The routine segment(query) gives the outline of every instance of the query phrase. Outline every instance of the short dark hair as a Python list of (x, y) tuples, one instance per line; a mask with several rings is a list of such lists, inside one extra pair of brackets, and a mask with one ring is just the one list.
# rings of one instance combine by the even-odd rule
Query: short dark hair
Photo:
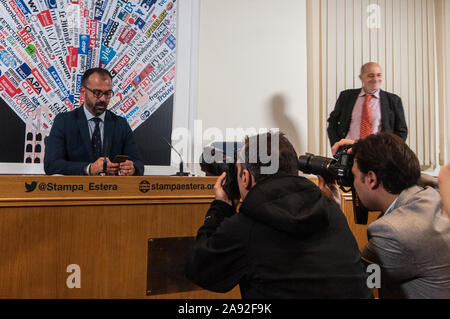
[[(255, 182), (259, 182), (263, 178), (274, 175), (278, 172), (283, 172), (288, 174), (298, 176), (298, 159), (296, 151), (283, 132), (277, 132), (275, 133), (269, 132), (245, 138), (244, 151), (243, 151), (245, 158), (240, 158), (241, 166), (242, 166), (241, 175), (243, 169), (247, 169), (255, 179)], [(265, 154), (271, 158), (278, 158), (279, 161), (278, 166), (278, 170), (272, 174), (264, 174), (260, 171), (262, 167), (270, 167), (273, 163), (269, 160), (266, 164), (261, 160), (260, 153), (261, 149)], [(278, 145), (277, 149), (273, 149), (272, 145), (274, 140), (278, 138)], [(257, 156), (256, 159), (250, 158), (253, 154)], [(267, 146), (267, 150), (262, 149)], [(252, 153), (249, 149), (252, 148)], [(256, 145), (256, 151), (254, 148)]]
[(421, 174), (419, 161), (416, 155), (408, 146), (402, 138), (392, 133), (384, 132), (368, 136), (356, 142), (352, 147), (359, 170), (364, 174), (373, 171), (377, 177), (382, 183), (385, 190), (392, 194), (399, 194), (404, 190), (412, 186), (417, 184)]
[(81, 85), (84, 86), (85, 86), (89, 78), (92, 74), (97, 73), (106, 77), (109, 77), (112, 81), (112, 76), (110, 72), (108, 70), (98, 67), (94, 68), (92, 68), (85, 71), (82, 77), (81, 81)]

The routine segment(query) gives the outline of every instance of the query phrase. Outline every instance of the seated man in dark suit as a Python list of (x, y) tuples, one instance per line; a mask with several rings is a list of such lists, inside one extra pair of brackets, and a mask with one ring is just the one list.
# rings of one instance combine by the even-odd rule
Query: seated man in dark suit
[[(113, 95), (112, 86), (112, 77), (106, 69), (94, 68), (86, 71), (82, 78), (80, 93), (84, 98), (84, 105), (72, 111), (58, 114), (55, 119), (46, 143), (44, 162), (44, 167), (46, 174), (78, 175), (97, 175), (105, 170), (108, 175), (143, 175), (144, 166), (140, 159), (140, 155), (131, 129), (126, 120), (106, 109), (110, 99)], [(120, 163), (114, 163), (109, 159), (113, 159), (117, 155), (127, 155), (129, 159)]]
[(394, 94), (381, 90), (380, 88), (382, 81), (382, 72), (381, 67), (376, 63), (370, 62), (362, 66), (360, 74), (360, 79), (362, 83), (362, 89), (352, 89), (341, 92), (334, 109), (331, 113), (328, 119), (328, 135), (331, 147), (337, 142), (343, 139), (357, 140), (371, 134), (375, 134), (379, 132), (391, 132), (406, 140), (408, 132), (402, 102), (400, 97)]

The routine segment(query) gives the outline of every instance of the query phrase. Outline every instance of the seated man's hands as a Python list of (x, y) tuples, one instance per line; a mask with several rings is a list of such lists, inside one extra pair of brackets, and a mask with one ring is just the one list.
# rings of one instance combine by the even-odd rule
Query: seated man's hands
[[(124, 176), (132, 176), (135, 172), (134, 164), (132, 161), (128, 160), (125, 161), (121, 163), (120, 164), (118, 171), (119, 171), (119, 175)], [(119, 165), (118, 163), (117, 165)]]
[[(129, 161), (127, 161), (120, 164), (111, 162), (109, 158), (106, 158), (106, 175), (117, 175), (120, 171), (122, 176), (123, 175), (131, 175), (134, 173), (134, 169), (133, 162)], [(104, 157), (100, 157), (93, 163), (91, 163), (89, 170), (89, 174), (92, 175), (97, 175), (103, 172), (105, 158)], [(122, 165), (124, 163), (123, 167), (122, 169)], [(125, 163), (128, 162), (130, 163)]]
[[(90, 164), (89, 171), (89, 175), (94, 176), (99, 174), (103, 172), (104, 161), (105, 159), (104, 157), (100, 157), (94, 162)], [(108, 163), (112, 164), (108, 158), (106, 158), (107, 164), (107, 172), (105, 173), (113, 175), (114, 173), (112, 172), (116, 171), (116, 168), (112, 167), (108, 168)]]

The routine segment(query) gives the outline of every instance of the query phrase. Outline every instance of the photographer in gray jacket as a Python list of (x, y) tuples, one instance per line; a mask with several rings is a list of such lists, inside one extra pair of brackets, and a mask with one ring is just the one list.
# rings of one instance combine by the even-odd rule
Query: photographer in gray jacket
[[(381, 268), (381, 281), (380, 298), (450, 298), (450, 219), (443, 211), (440, 193), (432, 187), (421, 187), (417, 185), (420, 175), (420, 166), (417, 157), (401, 138), (391, 133), (378, 133), (357, 141), (352, 147), (354, 158), (352, 172), (354, 176), (354, 186), (363, 205), (373, 211), (382, 211), (382, 216), (367, 227), (368, 243), (362, 251), (362, 259), (368, 263), (378, 264)], [(350, 140), (343, 140), (337, 143), (336, 147), (351, 144)]]

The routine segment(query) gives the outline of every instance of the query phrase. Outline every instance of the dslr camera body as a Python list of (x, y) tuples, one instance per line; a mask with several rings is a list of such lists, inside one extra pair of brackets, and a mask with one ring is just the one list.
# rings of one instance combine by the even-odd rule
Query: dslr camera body
[(368, 218), (368, 209), (363, 206), (353, 186), (354, 177), (352, 173), (352, 168), (355, 155), (348, 153), (351, 146), (344, 146), (339, 149), (334, 156), (334, 158), (329, 158), (318, 156), (309, 153), (299, 157), (299, 170), (306, 174), (320, 175), (324, 178), (326, 182), (332, 182), (336, 181), (343, 192), (352, 192), (353, 209), (354, 213), (355, 223), (366, 225)]
[(237, 168), (236, 164), (237, 160), (237, 149), (235, 149), (232, 158), (225, 153), (218, 149), (214, 147), (205, 147), (201, 156), (200, 161), (200, 167), (202, 171), (209, 175), (216, 176), (220, 176), (224, 172), (226, 172), (226, 178), (224, 183), (223, 188), (229, 199), (234, 203), (235, 201), (240, 199), (240, 193), (238, 184), (237, 179)]

